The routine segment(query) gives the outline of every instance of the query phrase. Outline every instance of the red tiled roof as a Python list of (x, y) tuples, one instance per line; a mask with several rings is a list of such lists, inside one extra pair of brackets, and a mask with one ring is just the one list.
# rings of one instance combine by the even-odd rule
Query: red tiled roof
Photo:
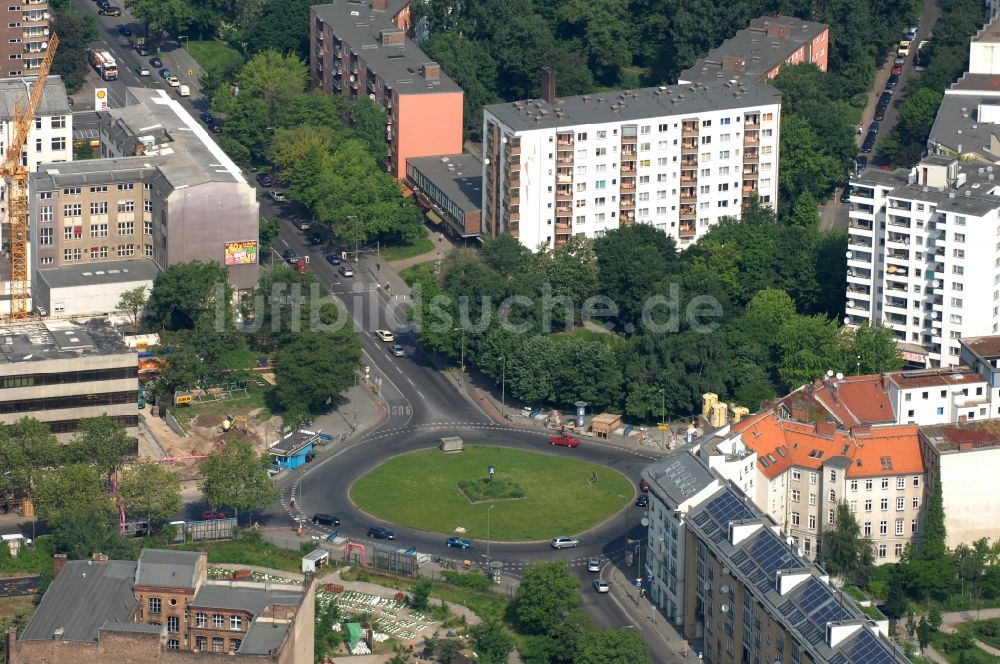
[(925, 387), (959, 385), (978, 382), (986, 382), (983, 378), (969, 369), (964, 368), (960, 369), (939, 369), (890, 373), (887, 377), (902, 389), (911, 389)]
[(827, 434), (819, 433), (816, 425), (782, 419), (774, 412), (764, 411), (742, 421), (733, 427), (734, 432), (741, 434), (742, 441), (747, 448), (756, 452), (758, 469), (769, 479), (773, 479), (792, 467), (819, 469), (832, 458), (843, 457), (848, 460), (847, 477), (860, 477), (902, 474), (919, 474), (924, 472), (917, 427), (913, 425), (890, 426), (851, 431), (837, 430)]
[(813, 385), (813, 395), (842, 425), (849, 426), (861, 424), (882, 424), (895, 422), (895, 416), (892, 405), (884, 388), (880, 376), (876, 375), (846, 377), (828, 382), (818, 381)]

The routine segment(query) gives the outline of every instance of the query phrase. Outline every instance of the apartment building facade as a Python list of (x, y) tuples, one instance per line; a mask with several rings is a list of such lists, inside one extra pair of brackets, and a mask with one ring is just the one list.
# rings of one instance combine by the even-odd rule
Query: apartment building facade
[(255, 190), (197, 120), (164, 90), (128, 88), (128, 105), (107, 112), (100, 125), (102, 158), (66, 164), (43, 164), (31, 176), (29, 205), (34, 252), (32, 266), (34, 273), (71, 266), (137, 259), (151, 260), (162, 269), (174, 264), (196, 260), (217, 262), (226, 267), (232, 287), (243, 290), (255, 287), (259, 271), (257, 248), (259, 208)]
[(931, 154), (910, 171), (886, 172), (869, 168), (851, 181), (845, 323), (853, 325), (867, 324), (891, 330), (910, 366), (951, 367), (960, 364), (960, 338), (996, 334), (1000, 328), (1000, 265), (996, 229), (1000, 224), (1000, 198), (997, 194), (994, 167), (974, 162), (965, 164), (949, 157)]
[(547, 98), (492, 105), (484, 108), (483, 232), (488, 238), (507, 232), (533, 251), (561, 245), (572, 235), (597, 237), (624, 224), (650, 223), (674, 238), (680, 248), (688, 247), (723, 217), (739, 217), (743, 206), (753, 195), (774, 208), (778, 195), (778, 148), (780, 137), (780, 92), (769, 86), (751, 82), (714, 81), (706, 84), (676, 85), (555, 99), (553, 85), (542, 85)]
[(481, 238), (482, 161), (470, 154), (454, 154), (431, 157), (407, 159), (407, 183), (412, 186), (417, 200), (425, 210), (425, 216), (428, 222), (442, 227), (447, 235), (454, 238)]
[(741, 30), (680, 74), (679, 83), (705, 82), (723, 79), (728, 80), (740, 77), (748, 78), (764, 83), (776, 77), (783, 66), (809, 63), (814, 64), (822, 71), (827, 71), (829, 50), (829, 26), (818, 22), (806, 21), (790, 16), (779, 15), (759, 17), (751, 20), (747, 28)]
[(7, 64), (0, 72), (0, 76), (32, 76), (40, 67), (47, 47), (51, 17), (48, 0), (17, 0), (7, 3), (7, 10), (0, 9), (2, 16), (0, 23), (0, 59)]
[(406, 175), (407, 158), (462, 153), (463, 93), (460, 87), (407, 36), (404, 28), (409, 22), (408, 4), (385, 0), (360, 1), (338, 0), (334, 3), (313, 6), (310, 10), (310, 69), (313, 83), (325, 92), (343, 94), (352, 99), (367, 96), (387, 112), (388, 163), (390, 172), (402, 180)]

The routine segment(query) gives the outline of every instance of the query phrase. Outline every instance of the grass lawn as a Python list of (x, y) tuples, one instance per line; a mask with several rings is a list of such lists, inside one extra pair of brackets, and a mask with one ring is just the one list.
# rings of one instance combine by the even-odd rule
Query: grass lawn
[[(457, 586), (441, 580), (434, 580), (430, 596), (467, 607), (483, 620), (495, 619), (500, 621), (509, 602), (504, 596), (490, 591), (483, 592)], [(414, 584), (418, 579), (408, 579), (397, 577), (379, 575), (365, 570), (365, 578), (373, 583), (405, 592), (409, 592)], [(361, 570), (352, 569), (341, 574), (345, 580), (358, 580)]]
[(260, 388), (250, 385), (248, 389), (248, 397), (228, 400), (176, 405), (171, 406), (171, 411), (182, 425), (186, 425), (199, 415), (206, 413), (213, 413), (222, 416), (229, 414), (238, 415), (247, 413), (258, 408), (263, 408), (264, 412), (260, 414), (259, 420), (267, 419), (271, 414), (267, 404), (267, 396), (271, 388)]
[(399, 245), (383, 245), (380, 249), (382, 260), (390, 262), (406, 259), (426, 253), (434, 250), (434, 244), (430, 238), (425, 234), (415, 240), (411, 243)]
[[(487, 536), (487, 512), (489, 505), (495, 505), (490, 516), (490, 538), (495, 541), (541, 540), (578, 533), (603, 521), (630, 502), (634, 493), (632, 482), (622, 475), (605, 467), (572, 458), (574, 451), (560, 449), (554, 454), (528, 452), (502, 447), (467, 445), (461, 453), (445, 455), (435, 448), (394, 457), (356, 482), (350, 489), (351, 499), (362, 509), (385, 520), (424, 530), (451, 534), (459, 527), (466, 528), (464, 536), (484, 541)], [(525, 490), (525, 498), (471, 503), (458, 489), (458, 481), (487, 477), (490, 464), (496, 468), (496, 478), (513, 481)], [(597, 473), (598, 482), (589, 483), (592, 473)]]
[(611, 332), (602, 332), (580, 326), (573, 329), (573, 331), (568, 333), (564, 332), (556, 333), (565, 336), (571, 335), (586, 341), (595, 341), (611, 346), (624, 344), (624, 340), (618, 335)]
[(189, 543), (179, 547), (183, 550), (207, 552), (208, 563), (239, 566), (240, 565), (255, 565), (280, 570), (301, 573), (301, 560), (303, 553), (298, 550), (285, 549), (274, 545), (266, 541), (258, 541), (255, 537), (245, 539), (203, 543)]
[(416, 282), (423, 282), (434, 279), (434, 266), (433, 262), (428, 262), (415, 265), (406, 268), (399, 272), (400, 276), (406, 283), (412, 287)]
[(964, 648), (949, 647), (949, 642), (954, 643), (958, 634), (965, 633), (972, 634), (967, 626), (963, 625), (962, 629), (954, 635), (945, 634), (940, 632), (932, 636), (931, 645), (952, 664), (960, 664), (970, 657), (975, 658), (967, 660), (979, 664), (1000, 664), (1000, 658), (991, 655), (974, 645)]
[(204, 70), (222, 73), (236, 69), (243, 64), (244, 58), (237, 50), (218, 40), (209, 40), (205, 41), (189, 41), (186, 48), (190, 54)]

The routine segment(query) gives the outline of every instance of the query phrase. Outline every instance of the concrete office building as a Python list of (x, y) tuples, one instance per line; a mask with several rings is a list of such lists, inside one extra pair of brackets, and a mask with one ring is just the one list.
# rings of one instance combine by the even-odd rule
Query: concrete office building
[(678, 83), (706, 83), (714, 80), (749, 79), (764, 83), (778, 75), (782, 66), (809, 63), (815, 64), (821, 71), (827, 71), (829, 48), (829, 26), (818, 22), (806, 21), (790, 16), (764, 16), (751, 20), (748, 27), (741, 30), (680, 74)]
[(406, 176), (407, 158), (462, 153), (463, 93), (460, 87), (406, 35), (405, 27), (409, 20), (408, 3), (386, 0), (338, 0), (333, 3), (313, 6), (310, 10), (311, 77), (316, 86), (328, 93), (342, 93), (353, 99), (366, 95), (388, 112), (389, 171), (401, 179)]
[(67, 318), (94, 315), (104, 315), (118, 310), (118, 303), (123, 292), (142, 287), (150, 291), (160, 270), (154, 261), (142, 258), (102, 261), (98, 266), (88, 262), (77, 265), (65, 265), (57, 269), (39, 270), (36, 274), (37, 279), (33, 292), (33, 301), (38, 312), (44, 315), (52, 314)]
[[(54, 279), (40, 280), (37, 275), (43, 271), (85, 265), (101, 271), (103, 263), (147, 258), (160, 268), (195, 260), (217, 262), (227, 267), (230, 283), (236, 290), (254, 288), (259, 272), (257, 251), (259, 210), (255, 189), (200, 124), (166, 90), (128, 88), (126, 107), (103, 112), (100, 125), (102, 158), (63, 164), (43, 164), (31, 177), (30, 217), (34, 251), (32, 266), (37, 282), (50, 287)], [(54, 315), (79, 305), (66, 303), (62, 309), (49, 293), (42, 298), (49, 302)], [(133, 282), (132, 276), (123, 274), (122, 282)]]
[(137, 561), (112, 561), (102, 554), (94, 554), (93, 560), (56, 561), (56, 575), (21, 637), (8, 633), (8, 664), (39, 664), (72, 660), (79, 664), (168, 662), (190, 664), (227, 656), (233, 661), (250, 663), (307, 664), (313, 663), (315, 598), (312, 575), (307, 575), (303, 585), (208, 580), (206, 553), (145, 549)]
[(960, 338), (996, 334), (1000, 323), (1000, 275), (997, 271), (996, 227), (1000, 226), (1000, 197), (993, 167), (932, 154), (910, 171), (867, 169), (851, 181), (845, 322), (854, 325), (868, 324), (891, 329), (910, 366), (951, 367), (960, 364)]
[(777, 205), (780, 126), (780, 91), (755, 82), (718, 81), (556, 98), (554, 77), (549, 71), (543, 80), (543, 99), (491, 105), (484, 108), (483, 232), (488, 238), (507, 232), (535, 251), (563, 244), (571, 235), (598, 237), (622, 224), (650, 223), (675, 238), (680, 248), (687, 248), (723, 217), (739, 217), (744, 204), (754, 195), (771, 207)]
[(0, 328), (0, 422), (10, 424), (28, 416), (46, 423), (62, 442), (68, 441), (78, 426), (80, 419), (107, 415), (124, 425), (132, 437), (138, 436), (138, 361), (136, 352), (128, 348), (120, 335), (101, 319), (94, 319), (86, 322), (52, 321), (45, 323), (16, 323)]
[(481, 238), (482, 162), (476, 156), (465, 154), (455, 154), (407, 159), (407, 181), (412, 188), (418, 201), (426, 209), (425, 216), (430, 223), (440, 226), (450, 238)]
[(7, 10), (0, 10), (0, 59), (8, 63), (0, 72), (0, 76), (31, 76), (40, 69), (48, 44), (51, 15), (48, 0), (18, 0), (14, 2), (8, 2)]

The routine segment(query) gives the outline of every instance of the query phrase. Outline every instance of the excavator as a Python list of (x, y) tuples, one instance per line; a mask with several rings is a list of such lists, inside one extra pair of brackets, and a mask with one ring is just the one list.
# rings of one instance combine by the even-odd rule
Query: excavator
[(28, 249), (29, 212), (28, 207), (28, 169), (22, 163), (22, 152), (34, 120), (59, 41), (54, 33), (49, 36), (48, 45), (25, 109), (15, 106), (13, 123), (14, 135), (6, 150), (4, 163), (0, 164), (0, 177), (4, 179), (8, 209), (8, 218), (10, 233), (11, 272), (10, 277), (11, 299), (10, 318), (21, 319), (29, 316)]

